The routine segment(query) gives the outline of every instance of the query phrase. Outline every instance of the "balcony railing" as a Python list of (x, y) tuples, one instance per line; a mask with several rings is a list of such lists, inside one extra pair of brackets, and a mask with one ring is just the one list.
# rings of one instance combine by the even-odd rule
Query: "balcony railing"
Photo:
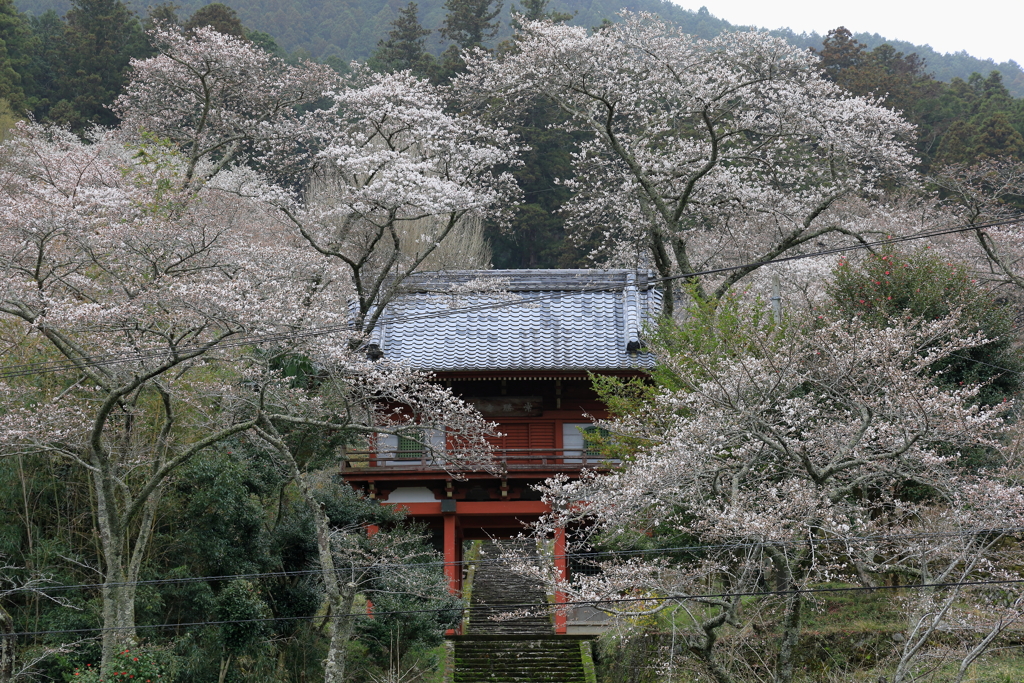
[[(493, 460), (507, 471), (523, 470), (574, 471), (585, 469), (610, 469), (618, 466), (620, 461), (577, 449), (527, 448), (493, 449)], [(346, 469), (357, 469), (378, 467), (393, 470), (442, 470), (469, 471), (480, 468), (457, 462), (444, 460), (444, 452), (413, 452), (348, 450)]]

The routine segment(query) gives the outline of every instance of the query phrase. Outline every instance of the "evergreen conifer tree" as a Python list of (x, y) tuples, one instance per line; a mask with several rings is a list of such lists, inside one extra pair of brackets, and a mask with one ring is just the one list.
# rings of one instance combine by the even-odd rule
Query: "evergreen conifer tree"
[(443, 37), (454, 42), (459, 47), (465, 49), (482, 46), (483, 41), (496, 36), (501, 23), (495, 20), (502, 10), (502, 1), (498, 0), (495, 4), (492, 0), (446, 0), (444, 7), (447, 11), (447, 15), (439, 31)]
[(199, 28), (208, 26), (221, 33), (239, 38), (245, 38), (245, 30), (235, 10), (221, 3), (211, 3), (195, 11), (183, 27), (189, 33)]
[(22, 75), (28, 67), (28, 47), (31, 41), (31, 33), (28, 23), (23, 14), (18, 11), (12, 0), (0, 0), (0, 95), (14, 112), (21, 112), (25, 105), (25, 98)]
[(978, 154), (988, 158), (1001, 157), (1012, 157), (1018, 159), (1024, 159), (1024, 136), (1014, 128), (1008, 115), (1004, 112), (997, 112), (986, 118), (979, 127), (976, 144)]
[(549, 0), (522, 0), (522, 8), (513, 6), (513, 11), (519, 13), (526, 19), (531, 21), (550, 20), (556, 23), (561, 23), (569, 20), (573, 18), (574, 14), (556, 11), (548, 11)]
[(62, 76), (59, 84), (60, 98), (66, 103), (50, 111), (50, 118), (77, 128), (88, 122), (113, 125), (117, 120), (108, 106), (121, 91), (125, 83), (125, 76), (131, 58), (148, 56), (150, 50), (138, 18), (121, 0), (73, 0), (72, 7), (66, 15), (67, 27), (65, 35)]
[(382, 71), (395, 71), (410, 70), (417, 75), (426, 75), (433, 60), (424, 47), (425, 39), (432, 31), (423, 28), (418, 19), (418, 6), (416, 2), (410, 2), (407, 6), (399, 10), (399, 15), (392, 23), (392, 28), (388, 33), (388, 38), (379, 42), (371, 61), (372, 66)]
[(177, 11), (179, 7), (171, 2), (165, 2), (148, 8), (146, 18), (144, 25), (146, 30), (150, 30), (159, 24), (168, 24), (178, 26), (181, 24)]
[(47, 119), (50, 106), (60, 99), (59, 90), (63, 69), (64, 44), (66, 31), (66, 24), (55, 11), (49, 10), (40, 15), (29, 17), (29, 24), (31, 35), (30, 43), (31, 48), (28, 68), (23, 75), (23, 86), (26, 98), (25, 109), (33, 112), (38, 120)]

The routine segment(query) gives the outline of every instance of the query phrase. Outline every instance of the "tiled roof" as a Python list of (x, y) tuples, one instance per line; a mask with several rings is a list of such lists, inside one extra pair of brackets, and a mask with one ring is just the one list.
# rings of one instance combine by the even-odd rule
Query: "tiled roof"
[[(635, 351), (645, 321), (660, 311), (661, 294), (651, 283), (651, 274), (625, 270), (494, 270), (421, 274), (402, 283), (405, 293), (390, 304), (373, 334), (387, 358), (405, 361), (416, 367), (437, 371), (490, 370), (562, 370), (567, 371), (623, 369), (651, 366), (652, 358), (644, 350), (630, 354), (628, 349)], [(478, 290), (499, 289), (495, 292)]]

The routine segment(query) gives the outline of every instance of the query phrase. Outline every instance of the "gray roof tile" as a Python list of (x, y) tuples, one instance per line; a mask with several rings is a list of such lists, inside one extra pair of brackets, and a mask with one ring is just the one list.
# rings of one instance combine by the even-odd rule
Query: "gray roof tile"
[[(594, 370), (648, 367), (653, 363), (650, 354), (642, 351), (633, 356), (627, 353), (627, 343), (638, 340), (645, 322), (660, 312), (661, 295), (651, 282), (651, 274), (622, 270), (495, 270), (419, 274), (403, 283), (404, 293), (390, 304), (374, 333), (373, 341), (379, 344), (388, 358), (407, 362), (416, 367), (437, 371), (490, 370)], [(456, 290), (467, 282), (493, 279), (505, 282), (503, 292), (464, 293)]]

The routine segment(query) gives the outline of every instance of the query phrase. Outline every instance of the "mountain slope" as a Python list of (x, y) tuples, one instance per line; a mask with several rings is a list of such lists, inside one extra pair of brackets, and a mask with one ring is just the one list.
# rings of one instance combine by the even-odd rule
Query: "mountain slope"
[[(282, 48), (290, 52), (300, 51), (318, 60), (334, 55), (344, 60), (363, 59), (369, 56), (408, 0), (227, 0), (246, 26), (271, 34)], [(576, 14), (570, 23), (587, 27), (598, 25), (605, 19), (614, 19), (615, 13), (623, 9), (655, 13), (682, 26), (687, 32), (707, 38), (726, 30), (737, 30), (747, 28), (715, 17), (704, 8), (694, 12), (662, 0), (552, 0), (549, 9)], [(888, 40), (877, 34), (860, 33), (853, 37), (871, 48), (887, 42), (906, 54), (914, 52), (926, 60), (929, 69), (939, 80), (948, 81), (955, 77), (966, 78), (976, 71), (985, 75), (994, 70), (1000, 71), (1007, 87), (1015, 97), (1024, 97), (1024, 70), (1013, 61), (998, 64), (992, 60), (977, 59), (965, 53), (941, 54), (926, 46), (917, 46), (904, 41)], [(420, 21), (427, 28), (437, 28), (445, 18), (444, 0), (420, 0)], [(52, 9), (63, 15), (69, 7), (69, 0), (16, 0), (19, 9), (36, 15)], [(774, 32), (801, 47), (820, 47), (822, 36), (815, 33), (799, 34), (786, 29)], [(507, 39), (509, 32), (509, 13), (516, 0), (506, 1), (502, 14), (502, 31), (497, 40)], [(186, 16), (207, 3), (203, 0), (179, 0), (180, 14)], [(146, 0), (128, 0), (128, 4), (142, 16), (151, 3)], [(445, 47), (435, 33), (428, 40), (429, 47), (438, 53)]]

